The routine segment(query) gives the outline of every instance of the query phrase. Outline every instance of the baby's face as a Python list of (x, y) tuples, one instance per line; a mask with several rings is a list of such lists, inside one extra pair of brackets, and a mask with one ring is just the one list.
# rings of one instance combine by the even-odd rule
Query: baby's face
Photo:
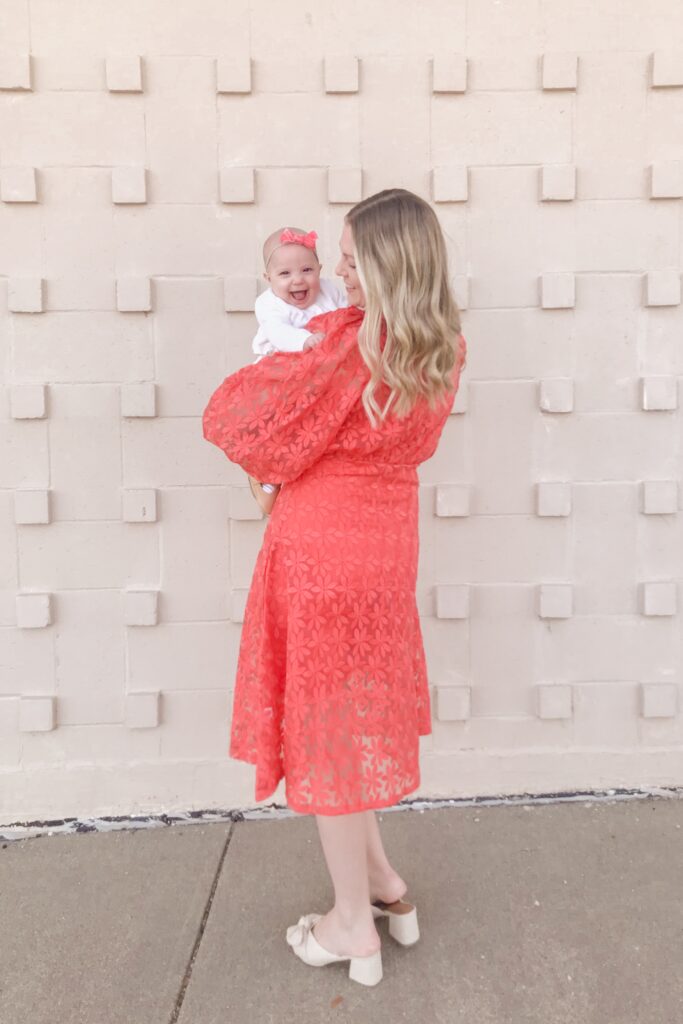
[(264, 276), (277, 296), (295, 307), (306, 308), (316, 300), (320, 291), (320, 278), (321, 266), (314, 252), (306, 246), (294, 244), (286, 244), (278, 247), (273, 253), (268, 264), (268, 269)]

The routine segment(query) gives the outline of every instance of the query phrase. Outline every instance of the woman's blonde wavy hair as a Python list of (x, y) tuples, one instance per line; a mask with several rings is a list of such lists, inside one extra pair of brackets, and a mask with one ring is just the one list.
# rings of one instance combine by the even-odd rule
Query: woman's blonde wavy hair
[[(345, 216), (353, 237), (357, 273), (366, 296), (365, 315), (359, 334), (359, 350), (372, 375), (363, 392), (362, 401), (372, 426), (384, 419), (392, 405), (396, 416), (403, 417), (411, 410), (419, 397), (426, 396), (431, 409), (451, 391), (453, 370), (462, 353), (459, 343), (460, 313), (449, 283), (448, 260), (444, 237), (436, 215), (428, 203), (410, 191), (397, 188), (380, 192), (356, 204)], [(375, 390), (382, 380), (390, 387), (390, 394), (382, 410), (375, 398)], [(381, 349), (381, 335), (385, 328), (387, 341)]]

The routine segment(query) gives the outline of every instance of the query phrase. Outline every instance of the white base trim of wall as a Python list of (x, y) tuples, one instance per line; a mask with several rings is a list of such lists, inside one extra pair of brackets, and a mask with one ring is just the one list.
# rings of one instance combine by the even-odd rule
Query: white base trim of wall
[[(242, 809), (286, 804), (283, 782), (268, 800), (257, 805), (253, 799), (253, 767), (228, 758), (221, 762), (179, 762), (40, 766), (0, 774), (0, 823), (5, 825), (68, 818), (86, 818), (113, 815), (149, 815), (216, 808)], [(677, 788), (683, 785), (683, 748), (630, 751), (521, 751), (424, 753), (421, 758), (422, 784), (408, 799), (439, 799), (554, 794), (625, 789)]]

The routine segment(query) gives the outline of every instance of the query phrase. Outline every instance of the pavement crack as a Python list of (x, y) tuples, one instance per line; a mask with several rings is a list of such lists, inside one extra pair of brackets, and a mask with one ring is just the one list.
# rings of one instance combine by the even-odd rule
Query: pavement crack
[(234, 821), (229, 830), (214, 876), (195, 941), (188, 961), (170, 1019), (168, 1024), (177, 1024), (184, 1000), (186, 991), (190, 982), (193, 968), (202, 940), (211, 909), (214, 897), (225, 859), (235, 828)]

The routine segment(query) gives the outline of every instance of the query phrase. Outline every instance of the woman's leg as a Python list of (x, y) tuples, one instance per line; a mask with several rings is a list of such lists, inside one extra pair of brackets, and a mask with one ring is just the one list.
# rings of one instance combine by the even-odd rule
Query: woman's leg
[(314, 935), (325, 949), (338, 955), (368, 956), (377, 951), (381, 944), (371, 911), (368, 875), (366, 813), (360, 812), (340, 815), (316, 815), (317, 826), (325, 858), (333, 885), (335, 898), (334, 907), (314, 926)]
[(371, 901), (378, 899), (388, 903), (401, 899), (407, 891), (407, 885), (391, 865), (385, 852), (380, 833), (379, 825), (374, 810), (363, 812), (365, 817), (367, 862), (370, 896)]

